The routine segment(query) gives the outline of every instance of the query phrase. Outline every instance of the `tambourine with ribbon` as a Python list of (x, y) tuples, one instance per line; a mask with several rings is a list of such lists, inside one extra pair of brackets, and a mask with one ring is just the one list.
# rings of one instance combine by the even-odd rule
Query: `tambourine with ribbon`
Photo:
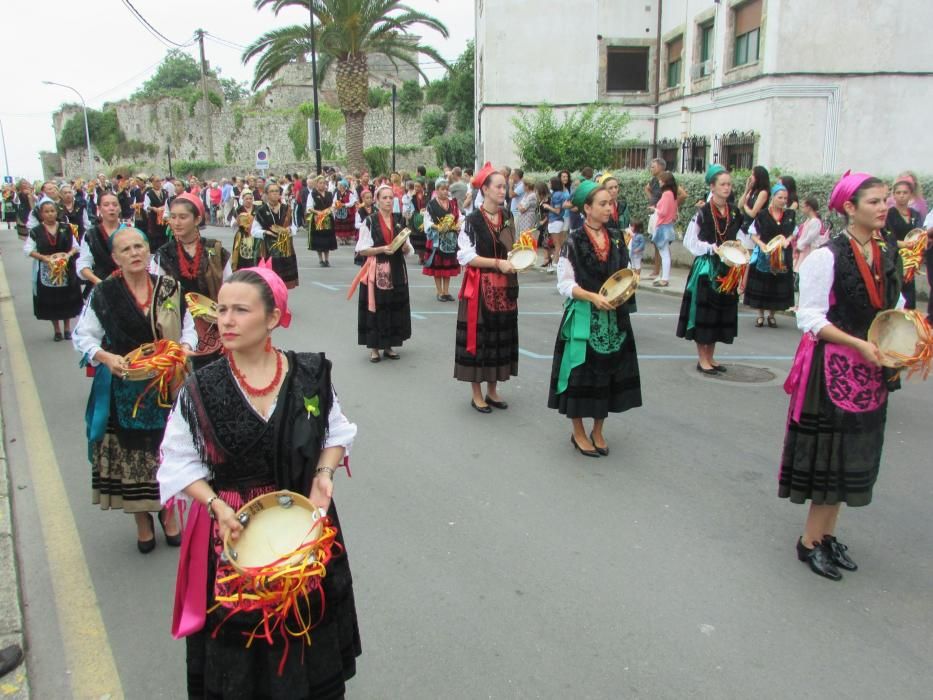
[(903, 279), (905, 283), (910, 283), (914, 278), (916, 273), (925, 274), (922, 268), (924, 261), (924, 256), (927, 246), (927, 232), (923, 229), (918, 228), (913, 230), (908, 233), (904, 240), (907, 246), (898, 250), (903, 263)]
[(132, 415), (135, 418), (143, 398), (151, 391), (155, 391), (157, 404), (162, 408), (171, 408), (174, 395), (184, 380), (187, 373), (187, 355), (180, 345), (171, 340), (163, 339), (150, 343), (146, 343), (124, 356), (126, 364), (122, 379), (130, 381), (150, 381), (135, 401)]
[(532, 234), (536, 231), (533, 228), (520, 234), (512, 249), (508, 254), (508, 259), (515, 271), (520, 272), (530, 269), (534, 265), (537, 260), (537, 240)]
[(740, 284), (750, 260), (750, 253), (739, 241), (724, 241), (717, 248), (717, 255), (729, 269), (728, 273), (715, 279), (719, 286), (718, 292), (724, 294), (732, 294)]
[(933, 360), (933, 330), (924, 316), (916, 310), (886, 310), (878, 313), (873, 320), (866, 338), (880, 350), (883, 366), (898, 369), (908, 369), (908, 379), (918, 372), (925, 381), (929, 374)]
[(787, 238), (782, 235), (777, 235), (766, 244), (764, 252), (769, 256), (770, 271), (774, 274), (778, 274), (788, 271), (784, 259), (784, 249), (787, 243)]

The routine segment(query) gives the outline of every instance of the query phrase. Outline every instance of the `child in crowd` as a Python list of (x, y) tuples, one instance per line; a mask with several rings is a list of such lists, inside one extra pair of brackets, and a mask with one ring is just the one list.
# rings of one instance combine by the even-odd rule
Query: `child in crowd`
[(632, 268), (636, 273), (640, 274), (641, 270), (641, 263), (646, 244), (646, 240), (643, 231), (643, 221), (639, 219), (633, 219), (625, 233), (626, 239), (630, 240), (629, 249)]
[(415, 185), (413, 181), (408, 181), (406, 184), (406, 191), (402, 198), (402, 215), (406, 222), (406, 224), (410, 220), (414, 213), (414, 205)]

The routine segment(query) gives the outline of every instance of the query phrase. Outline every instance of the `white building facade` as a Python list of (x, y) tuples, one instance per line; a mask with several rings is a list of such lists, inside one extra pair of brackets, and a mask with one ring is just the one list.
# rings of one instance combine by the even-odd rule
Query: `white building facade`
[(671, 170), (700, 172), (713, 162), (744, 169), (758, 163), (790, 173), (835, 173), (851, 167), (889, 175), (905, 169), (933, 171), (933, 43), (927, 39), (933, 26), (933, 2), (902, 3), (891, 0), (475, 0), (476, 42), (476, 127), (478, 160), (518, 166), (512, 118), (549, 103), (561, 114), (595, 102), (628, 111), (633, 119), (626, 135), (633, 146), (619, 149), (617, 167), (644, 167), (653, 156), (663, 157)]

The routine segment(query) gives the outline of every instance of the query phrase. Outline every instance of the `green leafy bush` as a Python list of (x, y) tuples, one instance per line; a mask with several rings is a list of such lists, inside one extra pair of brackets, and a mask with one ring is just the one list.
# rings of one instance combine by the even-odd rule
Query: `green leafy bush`
[(422, 121), (421, 125), (423, 140), (428, 141), (434, 138), (443, 135), (448, 125), (448, 113), (438, 110), (425, 110), (422, 115)]
[(422, 107), (424, 98), (422, 89), (416, 80), (410, 80), (403, 83), (401, 89), (398, 94), (398, 109), (401, 114), (412, 117), (417, 115), (420, 111)]
[(475, 86), (474, 81), (475, 43), (470, 39), (466, 48), (453, 65), (447, 79), (449, 83), (445, 97), (444, 106), (447, 111), (455, 114), (455, 127), (461, 131), (473, 131), (474, 125)]
[(368, 104), (371, 109), (377, 109), (389, 105), (391, 102), (391, 91), (377, 87), (370, 87), (368, 91)]
[(380, 146), (371, 146), (364, 149), (363, 155), (366, 162), (368, 171), (374, 176), (388, 174), (390, 167), (391, 150), (389, 148)]
[(214, 161), (196, 160), (182, 160), (173, 162), (173, 171), (180, 177), (187, 177), (187, 175), (192, 174), (200, 178), (206, 171), (223, 167), (223, 164)]
[(224, 148), (224, 156), (226, 164), (232, 164), (234, 161), (234, 154), (232, 145), (230, 141), (227, 141)]
[(533, 112), (512, 118), (512, 123), (516, 130), (514, 141), (524, 168), (535, 171), (563, 169), (578, 170), (585, 166), (601, 168), (611, 164), (617, 148), (622, 141), (630, 118), (629, 113), (594, 104), (575, 110), (568, 114), (559, 122), (552, 107), (544, 105)]
[(435, 149), (437, 156), (437, 164), (441, 166), (445, 165), (467, 167), (472, 166), (475, 160), (475, 141), (472, 129), (468, 131), (459, 131), (446, 136), (435, 137), (431, 142)]
[(305, 117), (299, 115), (288, 129), (288, 136), (291, 141), (293, 154), (296, 159), (302, 159), (306, 154), (308, 147), (307, 121)]
[(449, 79), (445, 76), (444, 78), (430, 82), (426, 86), (424, 92), (424, 99), (427, 104), (444, 105), (446, 100), (450, 85)]

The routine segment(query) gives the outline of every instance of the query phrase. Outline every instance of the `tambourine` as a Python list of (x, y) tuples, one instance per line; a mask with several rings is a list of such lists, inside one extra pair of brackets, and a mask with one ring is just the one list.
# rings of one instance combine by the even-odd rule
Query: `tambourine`
[(228, 536), (224, 543), (224, 559), (232, 567), (242, 573), (252, 569), (272, 567), (285, 569), (307, 560), (312, 562), (316, 556), (316, 550), (305, 546), (320, 539), (323, 531), (322, 519), (327, 515), (324, 510), (316, 507), (304, 496), (298, 493), (284, 490), (264, 494), (251, 500), (236, 512), (236, 517), (243, 528), (237, 540), (232, 542)]
[(511, 250), (508, 254), (507, 258), (516, 272), (522, 272), (532, 268), (537, 260), (537, 254), (535, 250), (531, 248), (520, 248)]
[(784, 247), (787, 242), (786, 237), (782, 235), (778, 235), (765, 244), (764, 251), (769, 254), (779, 249)]
[(639, 275), (633, 270), (626, 268), (618, 271), (612, 275), (604, 282), (599, 291), (600, 295), (605, 297), (612, 305), (613, 307), (617, 307), (629, 300), (636, 292), (639, 280)]
[(718, 246), (717, 253), (721, 260), (729, 267), (740, 267), (748, 264), (750, 260), (750, 253), (740, 242), (731, 240), (724, 242)]
[(411, 234), (411, 229), (405, 228), (395, 236), (389, 246), (391, 253), (397, 252), (407, 241)]
[(190, 292), (184, 295), (188, 309), (194, 319), (201, 318), (211, 324), (217, 323), (217, 303), (208, 297), (197, 293)]
[(933, 330), (922, 314), (914, 310), (885, 310), (876, 315), (869, 328), (867, 339), (879, 349), (883, 365), (890, 368), (908, 368), (911, 374), (920, 371), (925, 380), (930, 370), (930, 365), (933, 360)]

